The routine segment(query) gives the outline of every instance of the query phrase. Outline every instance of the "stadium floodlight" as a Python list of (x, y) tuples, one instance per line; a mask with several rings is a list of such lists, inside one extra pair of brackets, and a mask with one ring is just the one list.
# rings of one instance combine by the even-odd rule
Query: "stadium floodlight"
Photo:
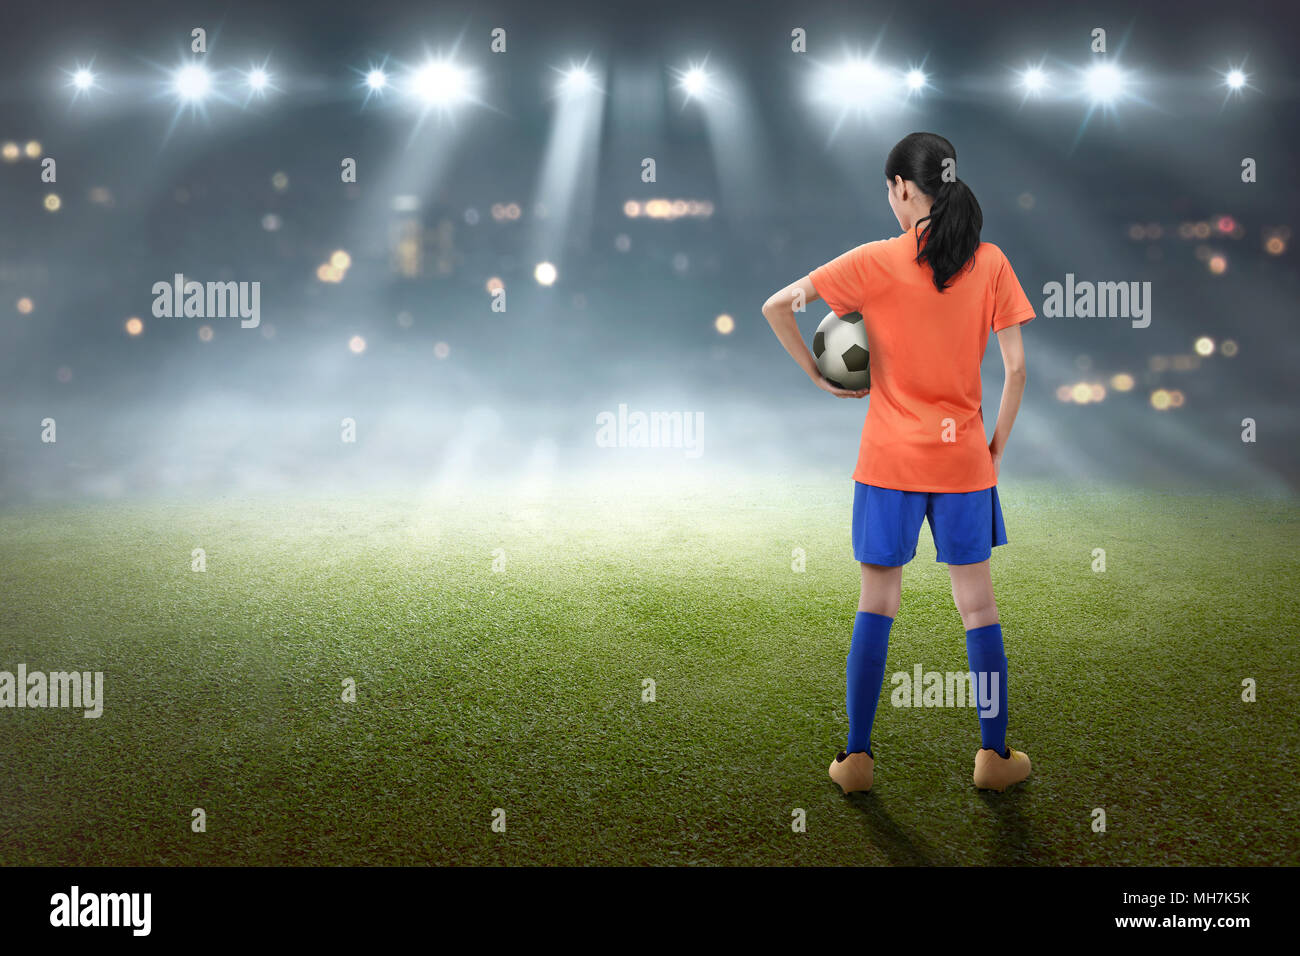
[(409, 85), (409, 92), (429, 106), (447, 107), (468, 98), (469, 92), (469, 77), (467, 71), (447, 60), (432, 60), (423, 65), (412, 74)]
[(710, 88), (710, 74), (701, 66), (692, 66), (682, 74), (680, 86), (689, 98), (698, 98), (704, 95)]
[(1028, 94), (1039, 94), (1048, 86), (1048, 77), (1044, 70), (1039, 67), (1029, 67), (1021, 73), (1020, 84)]
[(82, 95), (89, 95), (90, 92), (98, 87), (98, 76), (93, 70), (93, 60), (88, 64), (77, 63), (74, 69), (63, 71), (68, 78), (67, 86), (73, 91), (73, 97), (74, 101)]
[(1225, 100), (1233, 98), (1243, 96), (1245, 90), (1251, 88), (1250, 75), (1245, 72), (1244, 64), (1230, 67), (1227, 71), (1220, 72), (1222, 84), (1228, 91)]
[(211, 76), (205, 68), (197, 64), (189, 64), (176, 71), (173, 80), (173, 89), (181, 100), (192, 103), (197, 103), (204, 99), (211, 91), (212, 87)]
[(366, 73), (365, 80), (366, 85), (370, 91), (377, 92), (387, 87), (388, 83), (388, 78), (386, 73), (381, 69), (375, 68), (370, 70)]
[(245, 106), (255, 98), (265, 98), (271, 90), (276, 89), (272, 77), (267, 68), (267, 63), (263, 62), (262, 64), (250, 66), (243, 74), (244, 83), (247, 91)]
[(914, 92), (924, 89), (927, 85), (928, 79), (925, 73), (919, 69), (911, 69), (906, 74), (905, 79), (908, 89)]
[(563, 72), (560, 82), (560, 92), (571, 95), (580, 95), (593, 91), (596, 87), (595, 78), (589, 70), (582, 66), (575, 66)]
[(824, 98), (845, 108), (865, 108), (878, 101), (895, 84), (891, 76), (869, 59), (855, 57), (846, 60), (828, 70), (825, 75), (822, 93)]
[(1086, 86), (1088, 94), (1095, 104), (1111, 104), (1124, 93), (1125, 77), (1116, 64), (1104, 62), (1091, 67), (1086, 76)]

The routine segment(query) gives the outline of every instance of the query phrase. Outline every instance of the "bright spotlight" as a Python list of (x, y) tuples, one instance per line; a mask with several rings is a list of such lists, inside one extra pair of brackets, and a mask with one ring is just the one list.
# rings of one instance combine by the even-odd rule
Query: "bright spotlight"
[(868, 59), (853, 58), (827, 70), (821, 90), (821, 96), (834, 105), (847, 109), (864, 109), (878, 101), (897, 84), (895, 78)]
[(1220, 72), (1223, 86), (1227, 89), (1229, 98), (1244, 95), (1244, 91), (1250, 87), (1250, 76), (1246, 73), (1243, 65), (1230, 67), (1226, 72)]
[(430, 106), (447, 106), (466, 99), (469, 91), (468, 75), (465, 71), (449, 61), (437, 60), (428, 63), (415, 72), (411, 79), (410, 88), (413, 94)]
[(691, 66), (682, 76), (680, 85), (688, 97), (695, 98), (702, 96), (708, 90), (710, 83), (710, 77), (703, 67)]
[(211, 90), (211, 77), (207, 70), (195, 63), (184, 67), (177, 71), (174, 81), (174, 90), (181, 99), (190, 102), (197, 102), (203, 99)]
[(918, 69), (913, 69), (907, 72), (905, 79), (908, 89), (912, 91), (918, 91), (926, 87), (927, 83), (927, 78), (924, 72)]
[(367, 73), (365, 78), (366, 86), (372, 91), (378, 91), (384, 89), (388, 84), (388, 78), (384, 71), (380, 69), (372, 69)]
[(74, 100), (83, 94), (87, 94), (98, 86), (98, 76), (92, 71), (93, 62), (85, 65), (78, 63), (75, 69), (68, 71), (64, 71), (68, 78), (67, 86), (73, 90), (73, 96)]
[(1036, 94), (1041, 92), (1047, 87), (1047, 75), (1040, 67), (1030, 67), (1021, 74), (1021, 85), (1027, 93)]
[(589, 70), (583, 67), (573, 67), (563, 73), (560, 85), (561, 92), (573, 95), (589, 92), (595, 89), (595, 79)]
[(1097, 103), (1107, 104), (1114, 101), (1122, 95), (1124, 84), (1124, 76), (1116, 65), (1112, 63), (1099, 63), (1090, 69), (1087, 74), (1087, 90), (1092, 100)]
[(253, 69), (248, 73), (246, 78), (247, 84), (250, 90), (255, 93), (260, 93), (265, 91), (269, 83), (270, 78), (265, 69), (259, 67)]

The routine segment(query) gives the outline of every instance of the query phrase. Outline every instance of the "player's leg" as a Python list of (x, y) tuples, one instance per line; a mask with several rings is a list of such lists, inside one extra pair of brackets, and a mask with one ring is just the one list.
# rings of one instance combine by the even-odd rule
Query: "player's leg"
[(862, 563), (861, 569), (862, 580), (860, 598), (846, 669), (846, 708), (849, 719), (849, 732), (846, 753), (866, 752), (874, 759), (870, 738), (885, 673), (889, 633), (900, 606), (902, 566), (885, 566)]
[(845, 749), (830, 766), (830, 776), (846, 793), (870, 789), (874, 776), (874, 753), (871, 748), (871, 732), (882, 688), (886, 665), (889, 633), (900, 606), (902, 567), (862, 563), (859, 609), (855, 617), (852, 640), (846, 663), (846, 710), (849, 720), (848, 740)]
[(902, 566), (887, 566), (861, 563), (861, 586), (858, 610), (892, 618), (897, 617), (901, 604), (901, 588)]
[(971, 564), (949, 564), (953, 598), (965, 628), (968, 660), (972, 675), (972, 684), (978, 708), (982, 747), (1000, 755), (1004, 753), (1007, 721), (1007, 664), (991, 577), (990, 560)]
[(1005, 741), (1008, 715), (1008, 667), (991, 576), (990, 560), (992, 547), (1007, 543), (996, 488), (974, 492), (933, 496), (928, 515), (935, 538), (938, 559), (948, 564), (954, 601), (966, 631), (967, 654), (978, 711), (982, 745), (976, 756), (974, 781), (979, 788), (1000, 790), (1029, 776), (1030, 762), (1026, 755), (1008, 748)]
[(856, 484), (853, 523), (854, 552), (861, 566), (861, 591), (846, 668), (846, 711), (850, 722), (847, 747), (830, 766), (830, 776), (847, 792), (870, 789), (873, 780), (874, 754), (871, 747), (871, 732), (884, 678), (890, 629), (900, 607), (902, 566), (914, 556), (919, 527), (924, 518), (924, 495)]

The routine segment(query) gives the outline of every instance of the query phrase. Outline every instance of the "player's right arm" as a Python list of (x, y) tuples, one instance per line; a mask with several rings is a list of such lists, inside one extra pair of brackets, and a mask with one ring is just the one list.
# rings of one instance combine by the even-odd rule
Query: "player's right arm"
[(798, 328), (795, 302), (805, 305), (820, 298), (809, 276), (805, 276), (769, 297), (762, 309), (762, 313), (769, 323), (781, 344), (818, 387), (838, 397), (849, 398), (859, 398), (868, 395), (869, 389), (854, 391), (842, 389), (828, 382), (821, 373), (813, 355), (804, 341)]

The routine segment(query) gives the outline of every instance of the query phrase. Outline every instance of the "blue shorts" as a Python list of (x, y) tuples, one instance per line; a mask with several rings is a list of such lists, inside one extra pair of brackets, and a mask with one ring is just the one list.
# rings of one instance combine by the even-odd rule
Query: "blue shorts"
[(990, 559), (992, 547), (1008, 543), (996, 487), (965, 493), (916, 492), (888, 489), (855, 482), (852, 528), (854, 554), (858, 562), (893, 567), (904, 565), (915, 556), (921, 523), (928, 518), (937, 553), (937, 561), (949, 564), (974, 564)]

